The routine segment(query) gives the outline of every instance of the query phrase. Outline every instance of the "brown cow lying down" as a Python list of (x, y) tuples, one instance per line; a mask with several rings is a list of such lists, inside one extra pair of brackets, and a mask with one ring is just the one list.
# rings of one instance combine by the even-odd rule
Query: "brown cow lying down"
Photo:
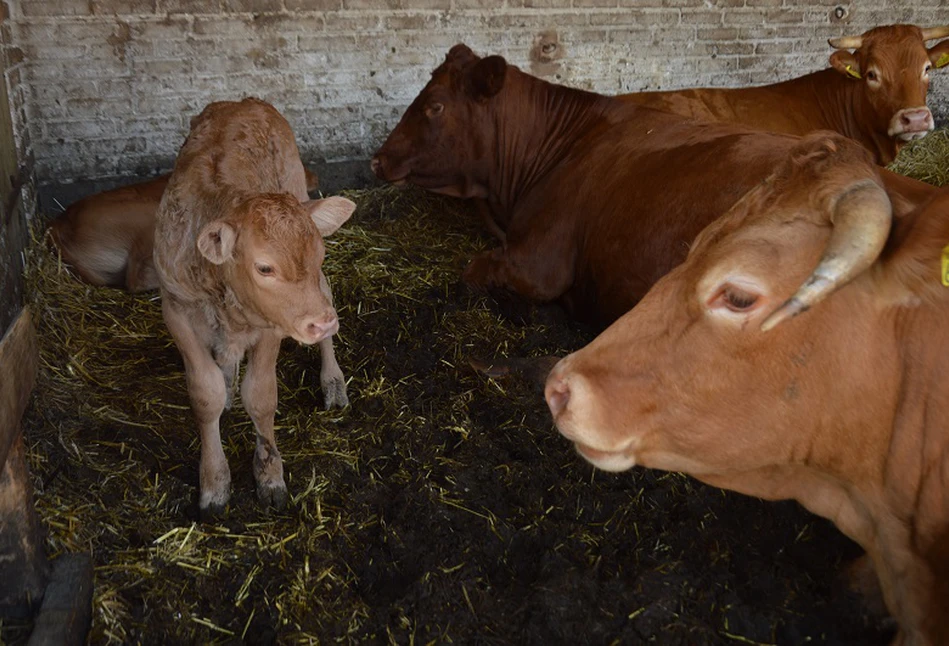
[(260, 503), (282, 509), (287, 499), (282, 462), (274, 438), (274, 415), (278, 399), (275, 366), (281, 340), (289, 336), (306, 345), (320, 342), (324, 360), (321, 378), (328, 406), (346, 404), (345, 381), (332, 352), (331, 337), (339, 327), (327, 281), (321, 270), (325, 249), (323, 240), (349, 218), (356, 205), (341, 197), (308, 201), (304, 171), (290, 126), (271, 105), (255, 99), (241, 101), (212, 103), (192, 121), (190, 135), (181, 149), (158, 212), (154, 258), (161, 286), (163, 317), (184, 359), (189, 395), (202, 439), (199, 507), (204, 515), (222, 513), (230, 496), (230, 471), (220, 442), (219, 416), (230, 401), (240, 362), (247, 352), (248, 362), (241, 390), (242, 401), (255, 426), (257, 439), (253, 467)]
[(833, 130), (857, 140), (869, 150), (879, 164), (888, 164), (894, 160), (901, 146), (907, 141), (925, 136), (935, 126), (926, 102), (931, 68), (949, 64), (949, 40), (927, 49), (926, 41), (949, 36), (949, 27), (921, 29), (913, 25), (893, 25), (874, 28), (859, 36), (831, 39), (829, 44), (838, 49), (830, 57), (831, 68), (772, 85), (744, 88), (707, 88), (625, 94), (621, 98), (638, 104), (695, 118), (734, 122), (770, 131), (801, 135), (820, 129)]
[[(159, 285), (152, 258), (154, 240), (155, 220), (162, 195), (171, 175), (165, 174), (150, 180), (125, 186), (88, 196), (72, 204), (49, 225), (50, 237), (59, 250), (63, 260), (73, 268), (83, 280), (93, 285), (125, 288), (132, 293), (157, 289)], [(306, 170), (308, 192), (318, 189), (318, 177)]]
[(928, 204), (891, 223), (891, 205), (878, 172), (865, 152), (843, 137), (819, 135), (803, 140), (769, 181), (753, 190), (697, 238), (686, 261), (657, 283), (640, 303), (586, 347), (562, 360), (547, 377), (546, 398), (560, 433), (574, 442), (580, 454), (602, 470), (619, 471), (636, 465), (685, 472), (707, 483), (767, 499), (796, 499), (809, 510), (830, 520), (869, 552), (888, 608), (901, 627), (897, 645), (949, 645), (949, 388), (949, 289), (940, 285), (940, 257), (949, 240), (949, 193), (943, 192)]
[[(769, 174), (797, 141), (796, 137), (761, 132), (726, 123), (700, 122), (642, 107), (622, 100), (545, 82), (508, 65), (501, 56), (478, 57), (465, 45), (455, 45), (372, 160), (375, 174), (393, 183), (408, 182), (441, 194), (488, 200), (506, 237), (506, 245), (475, 257), (464, 271), (463, 280), (479, 289), (502, 288), (538, 302), (559, 300), (573, 317), (607, 324), (629, 310), (659, 278), (684, 259), (690, 243), (707, 224), (728, 210), (737, 199)], [(931, 194), (935, 188), (886, 172), (888, 187), (913, 203)]]

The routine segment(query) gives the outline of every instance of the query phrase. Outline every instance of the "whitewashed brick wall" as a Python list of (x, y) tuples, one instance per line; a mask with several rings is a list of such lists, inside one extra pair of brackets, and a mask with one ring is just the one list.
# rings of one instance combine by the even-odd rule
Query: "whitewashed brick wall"
[[(735, 86), (773, 82), (825, 67), (830, 50), (825, 39), (847, 32), (857, 34), (874, 25), (909, 21), (924, 26), (949, 23), (949, 4), (943, 0), (884, 0), (837, 2), (823, 0), (412, 0), (7, 0), (7, 53), (21, 79), (13, 91), (25, 151), (33, 156), (39, 185), (73, 180), (147, 175), (170, 168), (191, 119), (209, 101), (257, 95), (275, 104), (294, 126), (305, 161), (320, 163), (368, 159), (452, 44), (463, 41), (482, 54), (499, 53), (521, 68), (563, 83), (607, 93), (707, 85)], [(933, 83), (933, 105), (939, 118), (946, 116), (947, 71), (941, 72)], [(556, 40), (558, 62), (531, 65), (531, 49)]]

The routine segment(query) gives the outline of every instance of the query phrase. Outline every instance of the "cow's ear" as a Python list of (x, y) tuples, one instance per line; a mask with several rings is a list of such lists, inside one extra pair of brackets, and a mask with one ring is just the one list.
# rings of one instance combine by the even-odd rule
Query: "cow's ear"
[(921, 298), (929, 300), (949, 297), (949, 194), (944, 192), (926, 205), (903, 217), (894, 219), (893, 227), (879, 264), (879, 274), (887, 295), (893, 300), (904, 300), (911, 295), (916, 302)]
[(466, 45), (462, 43), (458, 43), (451, 48), (446, 56), (445, 61), (449, 63), (457, 63), (461, 64), (469, 62), (472, 59), (476, 57), (473, 51)]
[(345, 198), (335, 196), (322, 199), (308, 201), (304, 205), (308, 210), (321, 235), (325, 237), (329, 236), (350, 218), (356, 207), (355, 203)]
[(851, 78), (858, 79), (862, 78), (861, 71), (859, 63), (854, 55), (848, 51), (844, 50), (838, 50), (830, 55), (830, 63), (832, 67), (842, 74)]
[(220, 265), (232, 257), (236, 238), (236, 230), (226, 222), (218, 220), (207, 224), (201, 231), (197, 240), (197, 247), (202, 256), (214, 264)]
[(507, 63), (503, 57), (495, 55), (480, 59), (471, 69), (469, 76), (472, 93), (476, 99), (483, 99), (492, 97), (500, 91), (504, 84), (507, 68)]
[(949, 38), (937, 44), (928, 50), (930, 60), (936, 68), (940, 68), (949, 65)]

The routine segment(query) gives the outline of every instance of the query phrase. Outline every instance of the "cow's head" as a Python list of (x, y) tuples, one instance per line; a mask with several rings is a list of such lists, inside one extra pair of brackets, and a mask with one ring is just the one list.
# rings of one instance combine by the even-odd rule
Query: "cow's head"
[(323, 237), (333, 234), (351, 215), (356, 205), (344, 198), (334, 197), (302, 203), (289, 194), (261, 194), (244, 201), (225, 218), (209, 223), (199, 233), (197, 246), (203, 257), (222, 268), (226, 284), (233, 294), (234, 303), (226, 301), (229, 306), (240, 307), (254, 320), (261, 319), (302, 343), (315, 343), (335, 333), (339, 327), (336, 312), (321, 289), (321, 268), (325, 253)]
[(830, 62), (833, 67), (856, 83), (862, 84), (876, 120), (874, 128), (901, 142), (923, 137), (934, 127), (932, 115), (926, 104), (931, 70), (949, 64), (949, 41), (943, 41), (928, 49), (925, 45), (927, 41), (949, 36), (949, 27), (921, 29), (912, 25), (894, 25), (874, 28), (860, 36), (830, 39), (830, 44), (839, 50), (831, 55)]
[(373, 171), (380, 179), (395, 183), (409, 182), (435, 192), (460, 197), (482, 197), (486, 195), (483, 180), (489, 160), (491, 120), (486, 118), (489, 101), (502, 90), (508, 66), (501, 56), (478, 57), (463, 43), (450, 49), (445, 60), (432, 74), (432, 78), (408, 108), (399, 123), (373, 158), (371, 163)]
[[(586, 347), (562, 360), (548, 377), (545, 396), (558, 428), (592, 464), (606, 470), (624, 470), (637, 464), (688, 473), (718, 483), (723, 474), (749, 472), (783, 461), (811, 459), (815, 435), (844, 427), (849, 416), (885, 416), (894, 394), (882, 391), (893, 352), (874, 321), (880, 310), (873, 305), (887, 277), (906, 283), (913, 276), (929, 272), (927, 280), (938, 285), (939, 254), (946, 240), (934, 235), (897, 245), (898, 229), (890, 238), (888, 267), (878, 258), (890, 232), (891, 204), (866, 153), (848, 139), (823, 133), (802, 140), (781, 170), (751, 192), (697, 238), (686, 261), (658, 282), (639, 304)], [(926, 252), (896, 262), (906, 244), (918, 244)], [(780, 492), (755, 490), (755, 495), (781, 498)]]

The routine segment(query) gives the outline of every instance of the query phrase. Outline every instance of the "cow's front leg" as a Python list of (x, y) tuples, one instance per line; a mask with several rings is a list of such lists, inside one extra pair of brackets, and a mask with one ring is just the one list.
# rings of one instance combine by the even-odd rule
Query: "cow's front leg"
[(165, 322), (183, 358), (189, 396), (201, 439), (201, 449), (199, 483), (199, 508), (203, 517), (212, 517), (223, 513), (229, 500), (231, 480), (228, 464), (222, 448), (219, 423), (226, 399), (224, 377), (214, 360), (206, 342), (208, 332), (201, 322), (191, 318), (177, 306), (167, 294), (162, 294), (162, 309)]
[[(324, 408), (329, 410), (335, 407), (343, 408), (349, 404), (345, 377), (336, 359), (332, 336), (322, 340), (319, 344), (321, 355), (321, 367), (320, 376), (321, 386), (324, 398)], [(333, 305), (333, 297), (330, 285), (327, 278), (321, 270), (320, 277), (320, 286), (321, 290), (327, 298), (331, 305)]]
[(515, 244), (509, 239), (509, 247), (498, 248), (479, 254), (473, 258), (463, 272), (462, 279), (466, 284), (477, 290), (486, 291), (496, 288), (507, 290), (527, 299), (540, 303), (552, 301), (563, 295), (573, 282), (573, 257), (564, 249), (551, 250), (530, 242)]
[(256, 434), (256, 445), (253, 463), (253, 469), (257, 487), (258, 499), (263, 506), (272, 506), (279, 510), (285, 506), (288, 495), (283, 473), (283, 466), (274, 435), (274, 419), (277, 403), (276, 361), (281, 340), (271, 331), (264, 331), (256, 345), (250, 350), (247, 366), (241, 389), (241, 394), (244, 407), (254, 423)]

